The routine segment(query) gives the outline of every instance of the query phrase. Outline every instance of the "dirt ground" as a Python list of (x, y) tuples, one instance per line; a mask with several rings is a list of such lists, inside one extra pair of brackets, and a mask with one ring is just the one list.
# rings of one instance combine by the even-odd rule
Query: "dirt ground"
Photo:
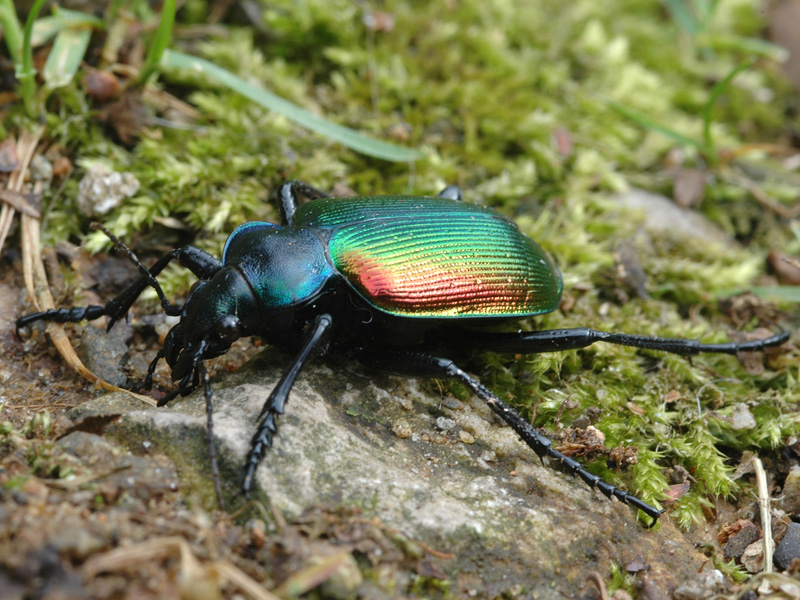
[[(235, 514), (207, 510), (185, 487), (172, 461), (148, 447), (126, 448), (97, 434), (103, 423), (84, 422), (78, 431), (66, 415), (71, 408), (104, 392), (69, 370), (40, 329), (17, 336), (13, 322), (26, 307), (17, 254), (12, 251), (4, 255), (0, 291), (0, 429), (0, 598), (11, 600), (34, 598), (147, 598), (292, 597), (305, 593), (321, 598), (391, 598), (464, 597), (462, 586), (446, 577), (447, 548), (432, 548), (350, 508), (317, 506), (290, 524), (257, 503)], [(165, 330), (164, 317), (146, 317), (144, 311), (129, 324), (120, 324), (110, 337), (82, 325), (68, 329), (80, 356), (99, 373), (110, 364), (127, 364), (123, 369), (109, 367), (103, 376), (125, 387), (140, 382)], [(71, 261), (81, 285), (91, 278), (101, 295), (135, 275), (122, 260), (104, 257), (82, 258)], [(252, 341), (238, 342), (234, 349), (211, 365), (212, 376), (237, 367), (258, 349)], [(599, 597), (602, 580), (587, 573), (585, 598)], [(716, 584), (705, 574), (698, 574), (699, 598)], [(695, 533), (695, 543), (712, 548), (715, 540), (705, 538), (707, 529)], [(156, 387), (169, 388), (166, 372), (157, 371)], [(530, 591), (510, 589), (502, 597), (530, 597)], [(69, 288), (61, 290), (62, 306), (71, 304)], [(719, 514), (733, 514), (734, 505), (717, 506)], [(498, 597), (486, 590), (472, 590), (475, 597)], [(652, 597), (644, 585), (640, 597)], [(87, 303), (102, 301), (89, 295)]]
[[(23, 303), (19, 264), (13, 252), (4, 255), (0, 293), (0, 426), (4, 435), (0, 438), (0, 599), (9, 600), (28, 598), (215, 598), (249, 590), (249, 597), (275, 598), (264, 589), (276, 589), (283, 597), (314, 589), (323, 597), (352, 597), (357, 587), (359, 597), (384, 598), (386, 588), (432, 590), (445, 575), (434, 562), (445, 553), (421, 546), (355, 511), (335, 511), (321, 507), (288, 524), (259, 505), (247, 509), (253, 517), (206, 511), (183, 492), (176, 468), (168, 458), (139, 447), (135, 454), (89, 431), (74, 431), (66, 415), (69, 409), (103, 392), (71, 371), (40, 332), (21, 340), (13, 329)], [(130, 379), (141, 379), (158, 340), (154, 332), (144, 333), (130, 342)], [(255, 349), (251, 343), (241, 343), (213, 367), (216, 372), (242, 363)], [(382, 582), (364, 582), (352, 553), (370, 565), (379, 565)], [(102, 272), (113, 272), (106, 263)]]

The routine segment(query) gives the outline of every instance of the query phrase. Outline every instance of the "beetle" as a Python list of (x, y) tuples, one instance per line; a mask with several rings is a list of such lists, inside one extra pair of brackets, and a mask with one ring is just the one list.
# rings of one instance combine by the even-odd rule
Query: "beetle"
[[(642, 511), (656, 522), (662, 510), (588, 472), (581, 464), (553, 448), (552, 442), (475, 378), (435, 351), (441, 348), (467, 347), (505, 353), (533, 353), (585, 348), (598, 341), (690, 356), (703, 352), (734, 354), (777, 346), (789, 339), (786, 331), (758, 341), (705, 344), (698, 341), (604, 332), (586, 328), (507, 332), (492, 331), (487, 325), (550, 312), (559, 307), (563, 286), (560, 272), (547, 254), (515, 224), (492, 209), (464, 203), (460, 189), (450, 185), (435, 197), (397, 196), (333, 198), (307, 184), (295, 181), (284, 184), (279, 191), (283, 226), (257, 221), (238, 226), (226, 241), (221, 260), (192, 245), (173, 249), (148, 270), (120, 240), (104, 230), (140, 269), (141, 277), (106, 305), (56, 309), (22, 316), (16, 323), (18, 330), (36, 321), (75, 322), (109, 316), (108, 330), (123, 317), (147, 286), (153, 286), (167, 315), (180, 316), (149, 366), (143, 387), (150, 390), (157, 363), (165, 358), (177, 387), (158, 402), (161, 407), (179, 395), (186, 396), (203, 383), (208, 420), (210, 459), (218, 501), (221, 494), (212, 427), (212, 390), (204, 361), (224, 354), (239, 337), (258, 335), (268, 343), (296, 352), (295, 359), (271, 392), (260, 413), (245, 468), (241, 492), (249, 498), (256, 469), (277, 432), (277, 417), (282, 414), (296, 378), (315, 351), (346, 355), (375, 370), (400, 375), (457, 379), (507, 423), (540, 458), (549, 457), (594, 488)], [(199, 278), (183, 306), (169, 303), (155, 277), (174, 259)], [(300, 206), (300, 194), (310, 200)]]

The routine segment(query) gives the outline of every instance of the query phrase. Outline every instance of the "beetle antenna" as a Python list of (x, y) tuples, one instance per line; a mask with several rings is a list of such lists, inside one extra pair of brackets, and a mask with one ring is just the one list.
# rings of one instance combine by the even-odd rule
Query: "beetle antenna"
[(181, 306), (171, 304), (165, 295), (160, 285), (155, 277), (150, 271), (138, 258), (130, 248), (104, 226), (97, 222), (93, 222), (90, 228), (102, 231), (113, 243), (118, 250), (124, 253), (127, 257), (139, 270), (150, 286), (154, 288), (160, 300), (162, 306), (167, 315), (172, 316), (179, 316), (181, 311)]

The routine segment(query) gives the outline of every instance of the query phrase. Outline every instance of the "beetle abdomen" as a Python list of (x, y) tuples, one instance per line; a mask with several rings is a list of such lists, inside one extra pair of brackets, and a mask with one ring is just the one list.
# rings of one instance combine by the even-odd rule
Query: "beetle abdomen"
[[(533, 315), (552, 311), (558, 306), (562, 286), (559, 272), (539, 246), (520, 232), (515, 225), (492, 210), (441, 198), (412, 198), (379, 197), (359, 199), (359, 203), (330, 200), (316, 226), (333, 225), (329, 245), (329, 253), (334, 266), (371, 304), (387, 312), (401, 316), (431, 318), (462, 317), (504, 317)], [(350, 220), (336, 218), (338, 205)]]

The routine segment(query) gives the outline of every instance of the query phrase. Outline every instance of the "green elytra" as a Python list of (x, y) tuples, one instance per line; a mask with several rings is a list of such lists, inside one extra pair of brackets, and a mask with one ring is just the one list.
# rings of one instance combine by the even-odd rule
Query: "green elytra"
[[(545, 252), (513, 223), (493, 210), (442, 197), (379, 196), (373, 197), (315, 199), (299, 207), (289, 228), (260, 222), (246, 223), (235, 230), (226, 244), (223, 262), (258, 243), (281, 243), (295, 245), (294, 275), (304, 275), (280, 290), (270, 290), (266, 301), (270, 306), (294, 304), (314, 295), (327, 279), (338, 273), (373, 306), (392, 315), (415, 318), (516, 317), (547, 313), (558, 307), (562, 290), (560, 273)], [(265, 271), (250, 279), (255, 282), (276, 279)], [(303, 261), (298, 254), (305, 255), (309, 268), (298, 268)], [(323, 254), (329, 265), (320, 265)]]

